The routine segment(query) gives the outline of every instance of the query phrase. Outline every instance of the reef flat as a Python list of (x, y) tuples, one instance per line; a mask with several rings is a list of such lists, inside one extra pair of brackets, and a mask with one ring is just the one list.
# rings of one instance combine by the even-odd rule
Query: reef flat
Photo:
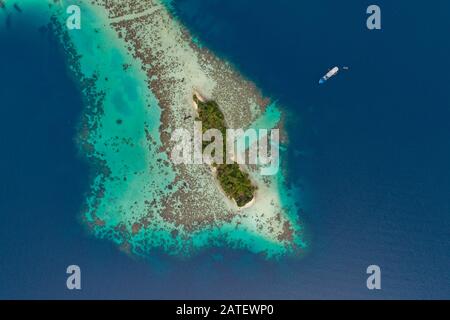
[[(82, 213), (85, 222), (96, 236), (114, 241), (126, 252), (144, 256), (159, 248), (170, 254), (187, 256), (202, 249), (214, 246), (244, 249), (270, 257), (300, 253), (306, 246), (302, 238), (303, 228), (299, 222), (300, 205), (295, 193), (285, 184), (284, 169), (271, 176), (260, 176), (259, 165), (249, 165), (243, 168), (255, 187), (251, 206), (239, 207), (225, 195), (208, 165), (188, 164), (174, 164), (169, 157), (173, 144), (170, 138), (175, 129), (183, 128), (194, 134), (192, 125), (196, 115), (192, 105), (193, 93), (198, 92), (209, 101), (217, 102), (228, 128), (251, 128), (262, 127), (268, 129), (279, 127), (282, 111), (276, 104), (265, 98), (252, 82), (244, 78), (228, 63), (218, 58), (204, 47), (199, 47), (187, 30), (173, 17), (164, 3), (158, 0), (36, 1), (24, 1), (23, 11), (30, 10), (33, 6), (46, 11), (51, 21), (48, 28), (58, 35), (68, 55), (71, 70), (78, 80), (85, 97), (86, 110), (80, 122), (78, 142), (82, 151), (93, 166), (92, 183)], [(82, 27), (79, 31), (65, 29), (66, 6), (70, 4), (78, 4), (82, 13)]]

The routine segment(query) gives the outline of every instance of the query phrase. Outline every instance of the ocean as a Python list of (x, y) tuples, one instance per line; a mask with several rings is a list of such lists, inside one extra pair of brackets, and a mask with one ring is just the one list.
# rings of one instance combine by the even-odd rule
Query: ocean
[[(382, 29), (370, 31), (366, 27), (368, 1), (337, 4), (330, 0), (314, 1), (220, 0), (173, 0), (173, 12), (206, 47), (233, 64), (267, 94), (278, 100), (287, 114), (289, 180), (299, 186), (304, 194), (304, 211), (302, 218), (309, 238), (309, 250), (304, 257), (268, 261), (243, 251), (212, 249), (188, 259), (170, 258), (158, 251), (146, 260), (130, 257), (108, 242), (94, 239), (80, 222), (80, 211), (88, 188), (90, 170), (75, 144), (76, 129), (83, 107), (81, 94), (67, 67), (63, 53), (52, 36), (37, 28), (38, 24), (15, 12), (9, 19), (0, 11), (0, 66), (2, 178), (0, 201), (0, 298), (159, 298), (195, 299), (199, 298), (272, 299), (335, 298), (339, 299), (448, 298), (450, 294), (450, 138), (450, 101), (449, 97), (450, 43), (445, 41), (450, 25), (450, 2), (434, 1), (432, 6), (418, 6), (405, 1), (378, 1), (382, 14)], [(82, 271), (82, 291), (66, 290), (66, 266), (78, 264)], [(382, 273), (382, 290), (366, 289), (366, 267), (373, 264), (380, 265)], [(322, 86), (317, 85), (319, 78), (334, 65), (350, 67)]]

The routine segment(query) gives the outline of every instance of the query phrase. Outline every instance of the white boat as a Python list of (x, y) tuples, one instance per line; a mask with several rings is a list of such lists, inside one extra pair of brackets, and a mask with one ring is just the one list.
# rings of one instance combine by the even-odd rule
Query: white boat
[(329, 71), (319, 80), (319, 84), (323, 84), (324, 83), (329, 79), (334, 76), (338, 73), (339, 69), (337, 66), (335, 66)]

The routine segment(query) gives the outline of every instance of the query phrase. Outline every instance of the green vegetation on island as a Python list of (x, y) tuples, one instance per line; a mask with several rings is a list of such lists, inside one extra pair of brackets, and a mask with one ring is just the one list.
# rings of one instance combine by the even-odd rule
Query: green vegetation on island
[[(247, 204), (253, 199), (256, 188), (251, 182), (248, 173), (242, 171), (239, 165), (235, 162), (231, 164), (213, 164), (217, 170), (217, 178), (222, 188), (228, 197), (234, 199), (239, 207), (245, 206)], [(223, 154), (225, 154), (226, 140), (226, 126), (224, 116), (216, 102), (212, 101), (202, 102), (195, 94), (193, 98), (198, 107), (198, 111), (199, 119), (202, 123), (202, 129), (203, 133), (210, 129), (217, 129), (222, 133), (223, 141)], [(203, 141), (202, 146), (204, 150), (206, 146), (208, 146), (209, 142)]]

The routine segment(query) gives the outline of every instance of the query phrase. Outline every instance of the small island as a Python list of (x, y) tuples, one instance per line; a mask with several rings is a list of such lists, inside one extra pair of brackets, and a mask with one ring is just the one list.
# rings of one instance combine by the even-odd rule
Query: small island
[[(217, 178), (223, 190), (227, 196), (235, 201), (238, 207), (243, 207), (249, 204), (253, 199), (256, 188), (252, 183), (249, 177), (248, 173), (244, 172), (238, 164), (235, 162), (231, 164), (218, 164), (214, 163), (213, 166), (216, 168)], [(223, 113), (221, 111), (218, 105), (215, 101), (204, 101), (194, 94), (193, 99), (197, 106), (198, 116), (198, 120), (202, 122), (202, 129), (203, 133), (210, 129), (215, 129), (219, 130), (224, 138), (223, 146), (226, 147), (226, 125)], [(203, 150), (208, 144), (207, 142), (203, 142), (202, 146)]]
[[(200, 47), (187, 29), (172, 14), (165, 0), (101, 0), (83, 1), (84, 23), (83, 34), (70, 32), (66, 27), (67, 18), (66, 7), (56, 0), (13, 1), (9, 9), (8, 1), (0, 0), (0, 12), (14, 12), (13, 3), (17, 2), (23, 11), (38, 17), (36, 29), (44, 23), (49, 33), (54, 34), (66, 55), (69, 70), (80, 87), (85, 106), (77, 124), (76, 139), (80, 154), (84, 156), (92, 171), (88, 189), (80, 206), (80, 217), (94, 237), (111, 241), (126, 253), (143, 258), (155, 257), (155, 252), (187, 258), (214, 247), (228, 249), (245, 250), (267, 259), (277, 259), (282, 256), (302, 254), (307, 247), (299, 214), (302, 202), (296, 191), (289, 186), (283, 169), (272, 175), (257, 174), (266, 166), (261, 161), (253, 161), (253, 149), (259, 151), (259, 131), (255, 137), (248, 129), (264, 128), (269, 131), (282, 125), (283, 109), (263, 95), (256, 85), (242, 76), (232, 65), (216, 56), (206, 47)], [(238, 154), (228, 149), (224, 139), (235, 144), (235, 149), (247, 152)], [(226, 150), (225, 162), (220, 153), (224, 145)], [(103, 63), (93, 63), (100, 53)]]

